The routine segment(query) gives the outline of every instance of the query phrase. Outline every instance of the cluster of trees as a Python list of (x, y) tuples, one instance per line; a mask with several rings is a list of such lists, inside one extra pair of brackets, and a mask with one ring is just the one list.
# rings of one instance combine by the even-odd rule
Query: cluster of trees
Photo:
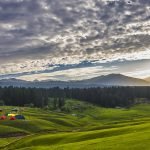
[(6, 87), (4, 88), (0, 88), (0, 98), (1, 104), (5, 103), (5, 105), (10, 105), (21, 106), (30, 105), (38, 107), (44, 107), (49, 105), (49, 103), (52, 103), (53, 108), (55, 109), (59, 108), (60, 110), (62, 108), (65, 102), (65, 99), (76, 99), (89, 102), (92, 103), (105, 107), (117, 107), (115, 106), (125, 107), (130, 106), (138, 102), (138, 101), (143, 102), (150, 102), (150, 87), (115, 87), (97, 88), (77, 89), (71, 89), (67, 88), (63, 89), (57, 88), (46, 89), (34, 88), (24, 88), (10, 87)]
[(63, 108), (65, 104), (65, 98), (63, 97), (56, 97), (52, 98), (52, 97), (48, 99), (48, 101), (47, 106), (52, 110), (63, 110)]

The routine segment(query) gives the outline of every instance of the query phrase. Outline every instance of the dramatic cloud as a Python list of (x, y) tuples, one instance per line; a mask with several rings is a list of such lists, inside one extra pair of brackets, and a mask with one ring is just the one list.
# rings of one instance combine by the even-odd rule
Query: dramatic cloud
[[(150, 2), (147, 0), (0, 0), (0, 74), (0, 78), (12, 77), (25, 78), (38, 78), (42, 79), (51, 78), (53, 72), (53, 78), (59, 77), (65, 81), (68, 76), (68, 79), (72, 79), (77, 72), (74, 72), (75, 69), (80, 70), (84, 70), (84, 73), (80, 72), (81, 74), (77, 79), (87, 78), (86, 73), (90, 77), (101, 74), (116, 72), (111, 70), (113, 62), (119, 62), (115, 66), (117, 66), (117, 72), (129, 74), (136, 76), (139, 74), (145, 75), (136, 71), (126, 71), (120, 68), (120, 62), (128, 65), (128, 69), (130, 69), (130, 63), (137, 61), (142, 63), (142, 60), (150, 60)], [(112, 64), (106, 67), (102, 65), (111, 63)], [(87, 67), (94, 67), (94, 69), (87, 69)], [(146, 77), (149, 71), (146, 67), (147, 72)]]

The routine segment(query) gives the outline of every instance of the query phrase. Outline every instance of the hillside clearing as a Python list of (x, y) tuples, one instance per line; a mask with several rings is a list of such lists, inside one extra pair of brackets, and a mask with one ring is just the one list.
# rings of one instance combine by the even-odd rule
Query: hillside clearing
[[(72, 109), (69, 113), (53, 111), (45, 110), (37, 108), (28, 108), (26, 107), (22, 113), (26, 116), (26, 120), (16, 120), (12, 121), (8, 120), (0, 121), (0, 145), (1, 149), (8, 150), (20, 149), (21, 150), (45, 150), (49, 147), (53, 150), (67, 150), (71, 149), (76, 150), (84, 149), (91, 150), (104, 150), (108, 149), (117, 150), (121, 149), (125, 150), (130, 149), (134, 150), (143, 149), (148, 150), (150, 137), (150, 104), (145, 104), (137, 105), (131, 108), (125, 109), (127, 108), (103, 108), (89, 104), (84, 102), (69, 100), (72, 106), (84, 106), (84, 110), (78, 109)], [(12, 107), (7, 107), (7, 109), (12, 109)]]

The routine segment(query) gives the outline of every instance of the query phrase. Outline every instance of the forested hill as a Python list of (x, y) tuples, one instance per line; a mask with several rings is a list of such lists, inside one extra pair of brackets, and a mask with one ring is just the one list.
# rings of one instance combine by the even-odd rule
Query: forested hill
[(0, 102), (2, 106), (3, 104), (8, 105), (23, 106), (31, 104), (34, 106), (39, 107), (43, 107), (47, 106), (50, 101), (54, 103), (54, 105), (62, 109), (64, 102), (65, 104), (65, 99), (79, 99), (77, 100), (85, 101), (105, 107), (114, 107), (118, 106), (123, 107), (128, 107), (136, 103), (149, 103), (150, 101), (150, 87), (117, 87), (97, 88), (92, 88), (82, 89), (78, 88), (74, 89), (64, 88), (66, 89), (54, 88), (49, 89), (33, 88), (24, 88), (7, 87), (3, 88), (0, 88)]

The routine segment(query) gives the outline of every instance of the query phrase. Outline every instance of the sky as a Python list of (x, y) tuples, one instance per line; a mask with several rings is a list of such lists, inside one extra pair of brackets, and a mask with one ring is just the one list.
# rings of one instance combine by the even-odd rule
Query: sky
[(150, 0), (0, 0), (0, 79), (14, 78), (32, 81), (35, 80), (61, 80), (65, 81), (70, 80), (80, 80), (113, 73), (119, 73), (130, 76), (140, 78), (145, 78), (150, 76)]

